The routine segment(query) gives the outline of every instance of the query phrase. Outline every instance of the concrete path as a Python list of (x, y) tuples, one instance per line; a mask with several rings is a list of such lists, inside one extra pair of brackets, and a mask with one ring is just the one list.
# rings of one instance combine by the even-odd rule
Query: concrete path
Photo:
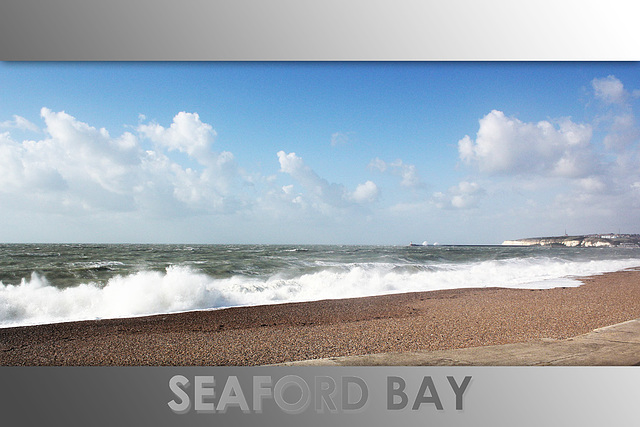
[(286, 366), (446, 366), (462, 365), (485, 366), (542, 366), (547, 365), (570, 366), (625, 366), (640, 365), (640, 318), (622, 323), (598, 329), (586, 334), (565, 340), (555, 340), (545, 339), (522, 343), (448, 350), (434, 351), (372, 354), (300, 361), (280, 364)]

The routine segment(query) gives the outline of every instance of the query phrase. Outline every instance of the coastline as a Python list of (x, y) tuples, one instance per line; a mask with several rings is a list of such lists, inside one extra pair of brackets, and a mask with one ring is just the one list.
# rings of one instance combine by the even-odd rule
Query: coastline
[(61, 323), (0, 329), (0, 366), (58, 365), (156, 366), (161, 365), (196, 366), (219, 365), (251, 366), (321, 358), (389, 352), (442, 350), (524, 342), (540, 338), (565, 339), (613, 324), (640, 318), (640, 270), (630, 269), (581, 279), (582, 286), (546, 289), (477, 288), (418, 292), (380, 296), (198, 311), (130, 318)]

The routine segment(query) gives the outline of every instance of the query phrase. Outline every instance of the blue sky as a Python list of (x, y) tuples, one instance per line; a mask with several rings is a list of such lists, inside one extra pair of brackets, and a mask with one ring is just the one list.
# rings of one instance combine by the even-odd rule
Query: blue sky
[(466, 244), (497, 243), (517, 237), (598, 232), (640, 232), (640, 133), (636, 116), (640, 100), (640, 68), (637, 63), (385, 62), (378, 63), (250, 62), (228, 63), (0, 63), (0, 242), (128, 242), (405, 244), (410, 241)]

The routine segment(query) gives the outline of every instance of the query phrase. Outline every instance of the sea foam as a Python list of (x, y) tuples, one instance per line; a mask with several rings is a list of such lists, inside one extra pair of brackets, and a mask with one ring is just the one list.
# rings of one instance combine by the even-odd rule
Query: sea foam
[(285, 271), (266, 277), (254, 277), (239, 275), (223, 278), (214, 278), (189, 265), (173, 265), (162, 271), (144, 271), (112, 277), (104, 284), (89, 282), (66, 288), (54, 287), (45, 276), (35, 273), (15, 285), (0, 283), (0, 327), (80, 320), (126, 317), (228, 307), (368, 296), (405, 292), (463, 288), (493, 287), (542, 289), (563, 286), (578, 286), (582, 283), (575, 278), (640, 266), (640, 259), (572, 261), (540, 257), (532, 257), (462, 263), (444, 263), (432, 265), (381, 263), (326, 263), (309, 272), (293, 276)]

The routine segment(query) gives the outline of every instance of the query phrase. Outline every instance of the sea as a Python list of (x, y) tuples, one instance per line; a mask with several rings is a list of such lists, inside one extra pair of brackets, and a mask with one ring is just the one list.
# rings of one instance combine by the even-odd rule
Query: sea
[(2, 244), (0, 248), (0, 327), (8, 327), (82, 320), (128, 317), (198, 310), (210, 310), (236, 306), (273, 305), (275, 310), (280, 303), (356, 297), (444, 289), (493, 287), (541, 289), (582, 285), (578, 278), (640, 266), (640, 248), (589, 248), (486, 246), (364, 246), (342, 245), (190, 245), (120, 244)]

